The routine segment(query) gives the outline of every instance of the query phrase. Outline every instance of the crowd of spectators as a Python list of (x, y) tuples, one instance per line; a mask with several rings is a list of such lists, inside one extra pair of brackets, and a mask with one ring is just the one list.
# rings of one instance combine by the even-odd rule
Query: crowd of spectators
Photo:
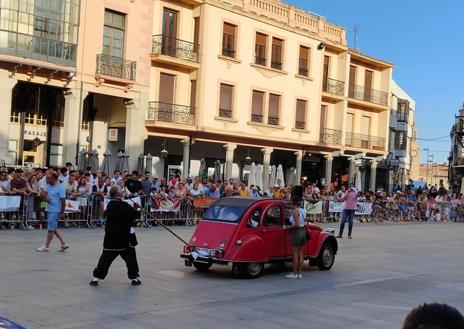
[[(37, 195), (40, 189), (44, 189), (46, 182), (46, 174), (53, 172), (59, 174), (59, 182), (63, 185), (68, 198), (77, 201), (83, 213), (85, 212), (89, 201), (97, 202), (99, 220), (103, 223), (103, 199), (109, 195), (110, 188), (117, 185), (121, 188), (126, 198), (141, 196), (144, 202), (150, 202), (152, 207), (157, 208), (162, 200), (176, 201), (185, 198), (219, 198), (229, 196), (236, 196), (256, 198), (273, 198), (291, 200), (292, 185), (284, 185), (280, 178), (265, 192), (258, 186), (252, 185), (248, 186), (246, 182), (233, 179), (223, 180), (210, 180), (204, 177), (182, 178), (178, 175), (168, 180), (163, 178), (152, 177), (149, 171), (142, 174), (135, 171), (130, 173), (126, 171), (122, 172), (116, 170), (109, 176), (98, 170), (94, 172), (88, 167), (84, 170), (75, 170), (69, 162), (65, 167), (44, 169), (38, 168), (31, 168), (9, 169), (0, 173), (0, 194), (34, 196), (28, 198), (29, 206), (29, 218), (33, 220), (44, 217), (44, 203)], [(390, 193), (381, 190), (374, 192), (358, 192), (358, 202), (372, 202), (372, 214), (369, 218), (381, 221), (386, 220), (422, 220), (455, 221), (461, 218), (464, 213), (464, 196), (456, 192), (448, 191), (442, 187), (428, 186), (421, 188), (416, 188), (411, 184), (406, 187), (405, 191), (397, 191)], [(303, 199), (313, 203), (320, 201), (341, 201), (345, 192), (345, 185), (337, 188), (332, 185), (324, 187), (316, 183), (303, 182)], [(6, 221), (5, 213), (0, 213), (0, 224)]]

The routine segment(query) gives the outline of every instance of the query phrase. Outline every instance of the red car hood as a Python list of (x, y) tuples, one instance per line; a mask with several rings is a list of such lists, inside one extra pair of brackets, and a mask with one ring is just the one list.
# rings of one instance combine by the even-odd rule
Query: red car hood
[(196, 247), (212, 249), (218, 248), (222, 243), (221, 247), (225, 249), (230, 242), (239, 224), (234, 224), (219, 222), (205, 220), (201, 220), (196, 229), (190, 241), (191, 245)]

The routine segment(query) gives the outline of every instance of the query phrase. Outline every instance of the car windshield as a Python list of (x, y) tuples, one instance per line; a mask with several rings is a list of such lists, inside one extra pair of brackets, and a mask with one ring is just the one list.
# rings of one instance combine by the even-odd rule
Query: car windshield
[(218, 205), (214, 206), (214, 205), (209, 207), (204, 216), (204, 219), (209, 220), (217, 221), (234, 223), (238, 223), (246, 209), (246, 208), (242, 207), (222, 206)]

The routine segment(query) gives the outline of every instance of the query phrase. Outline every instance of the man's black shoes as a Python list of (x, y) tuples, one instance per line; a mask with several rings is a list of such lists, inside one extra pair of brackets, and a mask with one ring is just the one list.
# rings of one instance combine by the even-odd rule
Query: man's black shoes
[(132, 283), (131, 281), (132, 286), (137, 286), (141, 285), (141, 281), (138, 279), (132, 279)]

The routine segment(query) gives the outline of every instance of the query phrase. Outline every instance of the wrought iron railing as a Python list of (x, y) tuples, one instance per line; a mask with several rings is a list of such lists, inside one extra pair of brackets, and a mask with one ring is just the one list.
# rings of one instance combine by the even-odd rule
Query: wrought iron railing
[(340, 96), (344, 96), (344, 91), (345, 85), (344, 81), (341, 81), (324, 77), (323, 82), (323, 91), (332, 94)]
[(361, 100), (381, 105), (388, 105), (388, 93), (372, 89), (367, 88), (363, 86), (355, 85), (349, 85), (349, 97), (354, 99)]
[(222, 53), (222, 55), (228, 57), (235, 58), (235, 51), (236, 53), (235, 49), (227, 48), (223, 48)]
[(263, 115), (261, 114), (252, 114), (251, 117), (251, 121), (253, 122), (262, 123), (263, 121)]
[(351, 133), (346, 133), (345, 138), (345, 145), (353, 147), (374, 150), (381, 150), (381, 151), (385, 150), (385, 144), (386, 140), (384, 137), (380, 137), (361, 134)]
[(154, 35), (152, 41), (152, 52), (155, 53), (186, 60), (194, 62), (199, 62), (199, 45), (188, 41), (182, 40), (172, 37), (165, 35)]
[(149, 107), (147, 115), (147, 120), (167, 122), (180, 124), (184, 124), (195, 125), (196, 111), (195, 107), (174, 104), (159, 102), (149, 102)]
[(224, 118), (232, 118), (232, 110), (228, 109), (219, 109), (219, 117)]
[(266, 64), (266, 58), (257, 56), (255, 58), (255, 64), (265, 66)]
[(304, 130), (306, 127), (306, 123), (303, 121), (296, 121), (295, 124), (295, 129), (297, 129)]
[(408, 123), (409, 113), (409, 111), (397, 111), (396, 114), (397, 122), (403, 122)]
[(278, 61), (272, 61), (271, 63), (271, 67), (275, 69), (280, 70), (282, 69), (282, 63)]
[(342, 131), (332, 129), (324, 128), (321, 131), (320, 138), (320, 142), (325, 144), (329, 144), (340, 145), (341, 143)]
[(277, 125), (275, 126), (279, 125), (279, 119), (278, 117), (268, 116), (268, 124), (271, 125)]
[(136, 62), (124, 59), (114, 56), (103, 54), (98, 54), (96, 57), (96, 75), (107, 76), (126, 80), (136, 81)]

